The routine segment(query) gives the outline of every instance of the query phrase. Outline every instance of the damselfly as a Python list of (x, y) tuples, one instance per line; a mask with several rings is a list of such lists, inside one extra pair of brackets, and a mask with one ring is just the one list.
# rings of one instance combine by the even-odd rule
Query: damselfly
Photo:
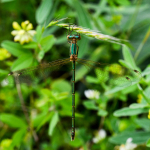
[(119, 65), (101, 63), (89, 60), (78, 58), (78, 54), (79, 48), (77, 44), (77, 40), (78, 41), (81, 39), (80, 34), (71, 34), (71, 32), (70, 32), (67, 37), (68, 40), (70, 44), (70, 57), (68, 58), (58, 60), (47, 63), (41, 64), (38, 66), (33, 67), (16, 71), (12, 72), (9, 74), (7, 79), (6, 80), (7, 83), (11, 83), (14, 81), (14, 77), (16, 80), (16, 84), (25, 83), (31, 84), (34, 82), (39, 81), (39, 77), (40, 78), (48, 77), (49, 73), (56, 69), (61, 67), (66, 64), (71, 63), (72, 63), (72, 125), (71, 136), (71, 140), (74, 140), (75, 136), (75, 78), (76, 62), (88, 68), (96, 68), (97, 72), (99, 76), (99, 82), (103, 82), (104, 78), (109, 78), (107, 79), (113, 78), (113, 84), (122, 87), (127, 87), (134, 84), (139, 82), (141, 79), (141, 75), (139, 71), (137, 70), (128, 69)]

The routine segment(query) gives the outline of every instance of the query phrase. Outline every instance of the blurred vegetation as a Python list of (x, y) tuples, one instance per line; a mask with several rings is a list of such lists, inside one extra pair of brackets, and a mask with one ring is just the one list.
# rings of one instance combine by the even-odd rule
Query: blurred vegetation
[[(136, 150), (148, 150), (150, 146), (150, 121), (148, 118), (150, 103), (150, 99), (149, 95), (150, 91), (150, 70), (149, 66), (150, 52), (149, 48), (150, 46), (150, 1), (146, 0), (86, 0), (26, 0), (0, 0), (0, 45), (0, 106), (0, 149), (5, 150), (49, 150), (58, 150), (63, 149), (68, 150), (72, 149), (77, 150), (119, 150), (121, 144), (125, 144), (128, 138), (132, 138), (132, 142), (137, 144)], [(34, 66), (39, 64), (69, 57), (69, 44), (67, 41), (67, 30), (58, 26), (54, 26), (44, 29), (52, 20), (56, 20), (67, 17), (70, 18), (61, 22), (74, 24), (94, 30), (100, 31), (101, 33), (109, 35), (129, 41), (126, 47), (124, 46), (99, 40), (81, 35), (81, 39), (78, 43), (79, 47), (79, 58), (84, 58), (98, 62), (119, 63), (128, 68), (137, 69), (141, 71), (142, 80), (138, 83), (125, 88), (114, 87), (99, 80), (99, 77), (95, 70), (90, 71), (81, 65), (77, 65), (76, 78), (76, 136), (74, 141), (70, 141), (71, 117), (71, 66), (63, 67), (53, 72), (50, 77), (36, 85), (29, 86), (22, 84), (21, 89), (24, 101), (20, 101), (17, 90), (15, 85), (5, 85), (3, 82), (8, 73), (12, 71)], [(28, 19), (33, 25), (36, 34), (33, 38), (32, 42), (24, 44), (18, 42), (14, 42), (14, 38), (11, 34), (12, 29), (12, 23), (15, 21), (20, 24)], [(89, 89), (96, 90), (100, 93), (99, 99), (88, 98), (84, 95), (84, 91)], [(107, 136), (103, 138), (98, 138), (96, 142), (93, 139), (98, 137), (101, 129), (105, 130)]]

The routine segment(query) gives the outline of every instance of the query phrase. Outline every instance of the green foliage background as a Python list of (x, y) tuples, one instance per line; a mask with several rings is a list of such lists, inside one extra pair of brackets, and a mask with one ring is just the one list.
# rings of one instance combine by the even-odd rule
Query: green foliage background
[[(149, 95), (150, 91), (150, 74), (149, 62), (150, 54), (150, 41), (149, 37), (150, 33), (150, 1), (146, 0), (76, 0), (29, 0), (1, 0), (0, 5), (0, 39), (1, 47), (6, 49), (11, 53), (12, 57), (0, 61), (0, 81), (3, 81), (9, 72), (37, 65), (43, 62), (48, 62), (69, 57), (69, 45), (66, 38), (67, 30), (56, 26), (48, 27), (43, 33), (43, 27), (46, 27), (52, 19), (71, 18), (63, 22), (75, 24), (94, 30), (100, 31), (104, 34), (108, 34), (121, 39), (129, 40), (128, 47), (123, 47), (119, 45), (94, 39), (81, 35), (82, 40), (78, 42), (79, 48), (79, 57), (99, 62), (116, 63), (120, 63), (126, 67), (133, 68), (139, 68), (143, 77), (139, 85), (135, 84), (126, 88), (112, 87), (103, 82), (99, 82), (99, 76), (94, 74), (80, 65), (77, 66), (76, 77), (76, 133), (75, 141), (70, 141), (71, 117), (71, 68), (67, 68), (58, 70), (44, 82), (37, 85), (27, 86), (22, 84), (21, 88), (25, 104), (27, 108), (24, 114), (22, 109), (15, 85), (6, 86), (0, 85), (0, 146), (2, 150), (11, 149), (26, 150), (30, 150), (34, 149), (39, 150), (56, 150), (63, 149), (68, 150), (72, 149), (76, 150), (80, 149), (89, 150), (109, 150), (118, 149), (117, 145), (125, 144), (126, 140), (131, 136), (134, 143), (138, 144), (137, 150), (148, 150), (150, 145), (150, 121), (147, 117), (150, 105), (150, 99)], [(28, 19), (33, 25), (37, 33), (31, 43), (22, 45), (18, 43), (13, 42), (13, 38), (11, 34), (12, 28), (12, 22), (17, 21), (19, 24)], [(83, 92), (88, 89), (98, 90), (100, 93), (100, 97), (98, 100), (90, 99), (88, 101)], [(107, 134), (106, 138), (95, 144), (92, 139), (97, 136), (98, 131), (103, 128)], [(137, 97), (141, 94), (141, 98)]]

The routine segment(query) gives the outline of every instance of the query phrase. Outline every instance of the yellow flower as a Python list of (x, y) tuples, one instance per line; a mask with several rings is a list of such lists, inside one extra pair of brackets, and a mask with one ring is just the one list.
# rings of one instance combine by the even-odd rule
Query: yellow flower
[(0, 48), (0, 61), (4, 60), (10, 57), (12, 55), (9, 53), (8, 52), (6, 49), (2, 48)]
[(5, 139), (3, 140), (2, 140), (0, 144), (1, 144), (0, 147), (1, 148), (3, 149), (1, 150), (6, 150), (7, 149), (12, 150), (14, 149), (10, 148), (10, 146), (12, 142), (12, 140), (10, 139)]
[(111, 64), (109, 67), (109, 71), (112, 73), (114, 73), (118, 75), (123, 75), (124, 71), (122, 67), (118, 64)]
[(15, 42), (19, 41), (21, 43), (19, 44), (30, 43), (28, 42), (32, 41), (33, 36), (37, 33), (36, 32), (35, 30), (31, 30), (33, 29), (33, 25), (27, 20), (27, 21), (21, 23), (21, 27), (17, 22), (13, 22), (13, 23), (12, 25), (15, 30), (14, 29), (11, 33), (14, 37), (15, 35), (14, 40)]
[(149, 109), (148, 119), (150, 119), (150, 111)]
[(116, 15), (112, 17), (112, 19), (115, 23), (119, 25), (122, 19), (122, 15)]
[(140, 94), (138, 94), (137, 98), (138, 96), (137, 103), (141, 103), (142, 99), (142, 95)]

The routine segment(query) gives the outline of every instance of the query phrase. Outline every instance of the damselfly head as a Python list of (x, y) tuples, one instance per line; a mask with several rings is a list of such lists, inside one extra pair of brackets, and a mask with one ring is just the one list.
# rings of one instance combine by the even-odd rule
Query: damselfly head
[(73, 39), (77, 40), (80, 40), (81, 38), (80, 34), (75, 34), (77, 35), (68, 35), (67, 38), (69, 40), (75, 40)]

